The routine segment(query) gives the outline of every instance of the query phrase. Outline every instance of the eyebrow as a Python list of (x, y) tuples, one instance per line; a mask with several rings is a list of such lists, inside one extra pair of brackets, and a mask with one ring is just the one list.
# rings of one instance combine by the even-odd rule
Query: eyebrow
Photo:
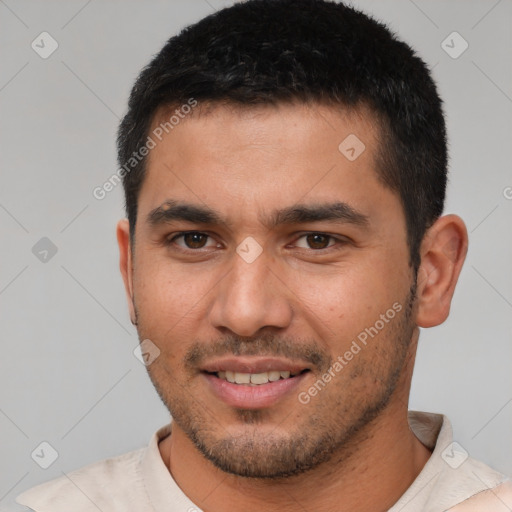
[[(273, 211), (268, 219), (259, 219), (270, 229), (283, 225), (302, 224), (322, 221), (326, 221), (353, 225), (366, 228), (371, 224), (368, 216), (358, 211), (345, 202), (332, 202), (328, 203), (299, 204)], [(174, 221), (184, 221), (196, 224), (221, 225), (229, 228), (233, 224), (225, 219), (216, 211), (206, 206), (193, 204), (175, 200), (166, 200), (163, 204), (151, 211), (147, 216), (147, 222), (154, 227)]]

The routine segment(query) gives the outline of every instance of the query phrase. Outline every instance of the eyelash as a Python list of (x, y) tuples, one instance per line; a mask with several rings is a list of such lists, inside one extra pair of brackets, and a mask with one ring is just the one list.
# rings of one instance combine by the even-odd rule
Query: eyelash
[[(312, 235), (320, 235), (328, 238), (330, 242), (332, 239), (337, 243), (321, 249), (308, 249), (314, 252), (320, 253), (334, 249), (336, 249), (336, 245), (340, 246), (346, 245), (348, 241), (323, 232), (307, 232), (300, 235), (296, 240)], [(182, 231), (169, 236), (165, 238), (164, 244), (169, 247), (173, 245), (176, 240), (185, 236), (195, 234), (207, 236), (209, 238), (213, 238), (212, 236), (206, 233), (198, 231)], [(198, 249), (185, 248), (175, 245), (174, 247), (179, 251), (187, 253), (195, 252), (199, 253), (206, 248), (202, 247)]]

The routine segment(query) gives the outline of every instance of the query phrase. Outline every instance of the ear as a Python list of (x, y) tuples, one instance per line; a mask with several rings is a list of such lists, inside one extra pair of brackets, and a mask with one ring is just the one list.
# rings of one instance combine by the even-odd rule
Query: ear
[(132, 324), (136, 325), (136, 317), (133, 296), (133, 278), (132, 255), (130, 237), (129, 223), (127, 219), (121, 219), (117, 225), (116, 232), (119, 249), (120, 257), (119, 261), (121, 274), (123, 279), (130, 313), (130, 316)]
[(468, 236), (466, 227), (462, 219), (456, 215), (450, 214), (439, 218), (429, 229), (423, 239), (420, 250), (421, 262), (418, 272), (418, 285), (417, 289), (418, 305), (416, 322), (419, 327), (431, 327), (436, 326), (444, 322), (449, 314), (451, 302), (457, 281), (467, 253), (468, 245)]

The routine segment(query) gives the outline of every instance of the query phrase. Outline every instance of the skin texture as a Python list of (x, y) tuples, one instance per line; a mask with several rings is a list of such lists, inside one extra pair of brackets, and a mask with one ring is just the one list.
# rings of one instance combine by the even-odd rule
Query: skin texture
[[(467, 233), (463, 221), (453, 214), (439, 218), (423, 239), (417, 284), (408, 263), (405, 220), (399, 197), (380, 183), (374, 170), (378, 133), (370, 112), (364, 109), (347, 113), (326, 106), (296, 104), (241, 109), (220, 105), (186, 118), (159, 142), (149, 155), (148, 172), (139, 195), (138, 214), (132, 251), (127, 220), (120, 221), (117, 228), (121, 268), (131, 314), (141, 340), (149, 339), (160, 349), (160, 355), (148, 368), (150, 378), (174, 418), (172, 434), (160, 443), (161, 456), (181, 489), (206, 512), (297, 510), (335, 511), (381, 511), (393, 505), (419, 473), (431, 454), (408, 429), (407, 405), (420, 327), (436, 326), (447, 318), (454, 289), (467, 251)], [(217, 357), (234, 354), (246, 358), (262, 355), (284, 357), (310, 370), (303, 376), (299, 388), (268, 407), (236, 408), (217, 398), (200, 368)], [(366, 226), (322, 220), (269, 227), (265, 222), (274, 210), (298, 204), (309, 205), (342, 201), (369, 218)], [(210, 207), (229, 222), (226, 226), (183, 221), (153, 225), (147, 221), (149, 213), (170, 199)], [(298, 400), (298, 392), (305, 392), (348, 350), (359, 334), (377, 322), (395, 304), (401, 308), (306, 405)], [(367, 148), (356, 160), (350, 162), (337, 148), (349, 134), (356, 134)], [(235, 250), (249, 236), (262, 247), (262, 253), (249, 264)], [(184, 230), (205, 233), (205, 237), (171, 239)], [(328, 235), (317, 238), (306, 236), (312, 233)]]

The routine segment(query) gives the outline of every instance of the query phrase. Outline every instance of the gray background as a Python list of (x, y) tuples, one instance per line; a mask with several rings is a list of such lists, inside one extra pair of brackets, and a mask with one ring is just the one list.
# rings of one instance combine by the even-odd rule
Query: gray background
[[(120, 185), (100, 202), (91, 193), (115, 172), (115, 131), (126, 106), (127, 96), (138, 71), (175, 31), (227, 4), (218, 0), (156, 1), (74, 0), (65, 2), (0, 0), (0, 108), (1, 146), (0, 227), (2, 254), (0, 269), (0, 301), (2, 328), (0, 370), (0, 508), (8, 508), (19, 492), (88, 463), (146, 445), (153, 432), (168, 421), (168, 415), (147, 378), (145, 367), (132, 355), (138, 338), (129, 320), (118, 264), (114, 230), (116, 221), (124, 215)], [(362, 0), (354, 4), (384, 21), (417, 50), (431, 67), (445, 102), (450, 139), (451, 175), (446, 211), (460, 214), (466, 222), (470, 233), (470, 250), (457, 288), (449, 321), (438, 327), (422, 331), (409, 408), (444, 413), (452, 420), (456, 440), (473, 456), (506, 473), (512, 474), (512, 389), (511, 374), (512, 348), (512, 198), (511, 149), (512, 116), (511, 1), (376, 1)], [(45, 440), (57, 450), (59, 457), (47, 470), (38, 467), (30, 454)], [(48, 31), (60, 46), (48, 59), (42, 59), (30, 46), (42, 31)], [(440, 43), (455, 30), (469, 43), (469, 48), (455, 60), (446, 53)], [(59, 250), (44, 263), (32, 253), (33, 246), (47, 236)]]

